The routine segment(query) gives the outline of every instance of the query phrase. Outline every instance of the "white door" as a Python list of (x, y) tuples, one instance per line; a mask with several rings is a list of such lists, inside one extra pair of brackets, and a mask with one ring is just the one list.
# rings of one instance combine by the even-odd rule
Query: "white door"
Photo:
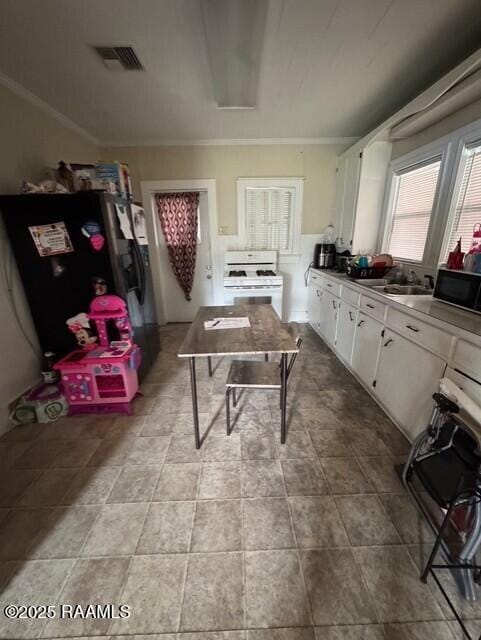
[(161, 270), (161, 277), (162, 295), (166, 318), (166, 322), (187, 322), (192, 321), (200, 306), (208, 306), (213, 304), (212, 256), (210, 242), (208, 201), (207, 192), (201, 192), (199, 200), (199, 229), (195, 272), (193, 286), (191, 293), (191, 300), (187, 301), (173, 273), (169, 260), (167, 248), (163, 234), (159, 223), (159, 239)]
[(341, 300), (338, 315), (338, 322), (336, 340), (336, 350), (343, 360), (349, 364), (351, 363), (351, 358), (353, 346), (354, 335), (356, 324), (357, 309)]
[(375, 320), (360, 312), (357, 319), (354, 339), (354, 343), (352, 357), (352, 368), (368, 387), (372, 387), (375, 379), (377, 361), (381, 340), (382, 324)]
[(439, 389), (439, 380), (443, 375), (445, 364), (440, 358), (432, 354), (421, 347), (386, 329), (382, 342), (376, 378), (376, 393), (382, 403), (410, 438), (414, 439), (427, 425), (433, 406), (432, 394)]

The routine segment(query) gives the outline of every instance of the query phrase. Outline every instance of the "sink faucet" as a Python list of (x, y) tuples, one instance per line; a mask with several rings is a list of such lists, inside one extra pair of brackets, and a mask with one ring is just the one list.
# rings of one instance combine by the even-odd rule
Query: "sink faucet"
[(415, 271), (411, 269), (408, 273), (407, 282), (408, 284), (412, 284), (414, 285), (418, 283), (417, 275)]
[(425, 274), (424, 277), (424, 278), (426, 282), (426, 288), (432, 290), (434, 289), (434, 278), (433, 276), (429, 274)]

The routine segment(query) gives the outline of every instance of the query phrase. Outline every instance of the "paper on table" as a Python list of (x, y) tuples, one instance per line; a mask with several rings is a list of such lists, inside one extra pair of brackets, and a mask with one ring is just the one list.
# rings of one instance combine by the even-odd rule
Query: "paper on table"
[(207, 330), (230, 329), (245, 328), (249, 328), (251, 325), (248, 317), (219, 317), (204, 322), (204, 328)]

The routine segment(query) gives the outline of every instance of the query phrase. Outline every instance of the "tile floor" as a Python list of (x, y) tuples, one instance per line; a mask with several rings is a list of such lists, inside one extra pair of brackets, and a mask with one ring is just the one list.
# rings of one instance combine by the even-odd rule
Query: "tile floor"
[[(430, 534), (418, 518), (392, 467), (408, 452), (407, 443), (347, 371), (309, 328), (291, 379), (289, 393), (290, 424), (287, 444), (280, 446), (277, 396), (260, 392), (242, 396), (233, 434), (226, 438), (223, 408), (224, 383), (229, 361), (218, 361), (213, 379), (208, 378), (206, 366), (198, 366), (201, 419), (205, 440), (201, 451), (194, 450), (188, 369), (175, 355), (187, 326), (173, 325), (162, 329), (163, 351), (143, 388), (144, 397), (136, 401), (134, 417), (64, 419), (58, 423), (17, 428), (0, 439), (4, 463), (0, 478), (0, 552), (1, 612), (6, 604), (111, 603), (130, 605), (129, 620), (10, 620), (0, 616), (0, 638), (95, 638), (125, 640), (306, 640), (451, 640), (462, 637), (435, 585), (422, 586), (417, 567), (429, 550)], [(481, 632), (481, 603), (470, 605), (456, 599), (475, 637)], [(446, 578), (446, 587), (457, 598), (453, 584)]]

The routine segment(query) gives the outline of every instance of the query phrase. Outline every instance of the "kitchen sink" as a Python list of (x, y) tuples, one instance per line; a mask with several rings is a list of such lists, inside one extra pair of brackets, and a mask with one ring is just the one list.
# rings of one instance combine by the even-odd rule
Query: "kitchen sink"
[(392, 284), (390, 285), (377, 285), (370, 287), (374, 290), (388, 295), (432, 295), (432, 290), (422, 286), (418, 285), (402, 285)]

